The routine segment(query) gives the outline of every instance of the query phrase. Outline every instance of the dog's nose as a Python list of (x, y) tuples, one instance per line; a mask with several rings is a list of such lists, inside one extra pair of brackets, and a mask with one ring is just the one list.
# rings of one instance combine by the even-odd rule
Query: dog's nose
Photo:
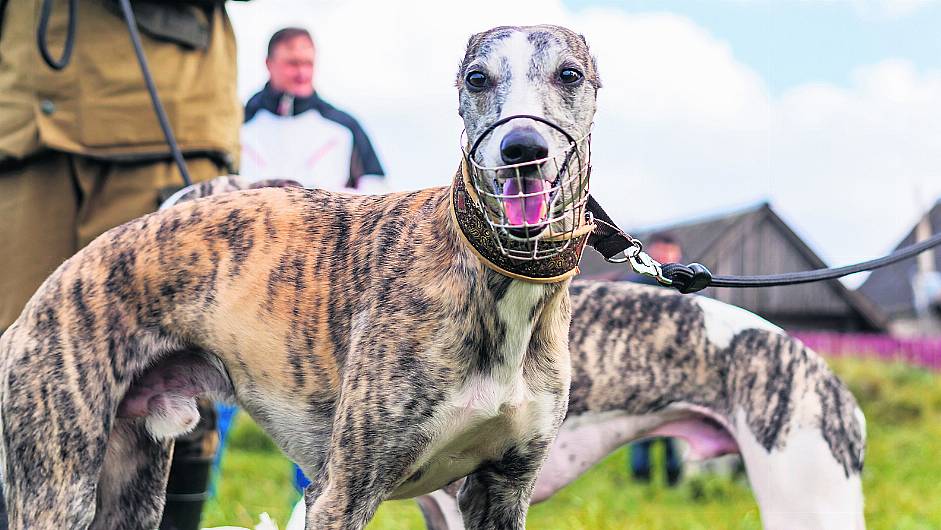
[(505, 164), (518, 164), (541, 159), (547, 157), (548, 153), (548, 145), (544, 137), (532, 128), (518, 128), (512, 130), (507, 134), (503, 138), (500, 145), (500, 150), (502, 158)]

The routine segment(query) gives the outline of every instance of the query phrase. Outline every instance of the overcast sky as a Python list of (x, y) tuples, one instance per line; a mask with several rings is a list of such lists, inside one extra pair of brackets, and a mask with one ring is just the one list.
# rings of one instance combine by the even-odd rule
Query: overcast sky
[(319, 47), (315, 86), (325, 99), (356, 116), (371, 136), (395, 190), (448, 184), (458, 163), (460, 131), (454, 76), (469, 35), (496, 25), (550, 23), (566, 25), (585, 35), (597, 58), (603, 82), (593, 137), (593, 193), (623, 227), (640, 227), (715, 213), (767, 200), (827, 262), (836, 265), (873, 257), (892, 248), (925, 209), (941, 196), (941, 4), (928, 0), (765, 1), (745, 0), (718, 2), (664, 0), (657, 2), (598, 0), (477, 0), (473, 2), (364, 0), (360, 1), (262, 0), (228, 3), (239, 41), (239, 92), (244, 100), (263, 85), (265, 44), (273, 31), (288, 24), (310, 28)]

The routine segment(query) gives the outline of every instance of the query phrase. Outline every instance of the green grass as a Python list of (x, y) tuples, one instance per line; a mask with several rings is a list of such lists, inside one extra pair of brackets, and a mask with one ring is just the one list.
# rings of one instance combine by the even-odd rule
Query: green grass
[[(915, 368), (869, 360), (837, 359), (830, 364), (841, 375), (860, 401), (868, 421), (868, 446), (863, 479), (867, 522), (869, 529), (941, 529), (941, 376)], [(715, 476), (686, 480), (677, 488), (667, 488), (659, 476), (649, 485), (634, 484), (627, 472), (626, 451), (619, 450), (551, 499), (530, 509), (528, 527), (535, 530), (644, 529), (760, 529), (760, 515), (745, 481)], [(267, 438), (245, 415), (239, 417), (223, 461), (217, 497), (206, 507), (204, 525), (211, 526), (229, 524), (253, 528), (260, 512), (266, 511), (283, 526), (297, 497), (291, 486), (291, 466)], [(421, 516), (413, 501), (391, 501), (382, 505), (369, 530), (399, 530), (423, 528)]]

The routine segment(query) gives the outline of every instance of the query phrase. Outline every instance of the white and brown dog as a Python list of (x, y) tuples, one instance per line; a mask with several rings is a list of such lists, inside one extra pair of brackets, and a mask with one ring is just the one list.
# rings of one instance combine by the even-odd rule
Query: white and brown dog
[[(459, 500), (465, 524), (470, 528), (522, 529), (537, 474), (564, 417), (570, 380), (568, 275), (579, 257), (545, 283), (522, 281), (496, 272), (475, 238), (487, 235), (460, 224), (461, 213), (483, 215), (502, 252), (531, 248), (537, 265), (545, 248), (573, 249), (585, 219), (576, 217), (587, 195), (587, 162), (587, 141), (594, 112), (599, 80), (585, 40), (563, 27), (500, 27), (471, 37), (458, 77), (459, 107), (472, 150), (454, 185), (475, 189), (452, 208), (452, 187), (367, 197), (298, 189), (262, 189), (209, 197), (146, 216), (109, 231), (59, 267), (32, 298), (18, 319), (0, 338), (0, 414), (3, 486), (12, 530), (155, 528), (160, 516), (173, 437), (194, 427), (196, 395), (234, 398), (315, 481), (306, 493), (307, 528), (362, 529), (384, 499), (419, 496), (467, 475)], [(560, 253), (545, 259), (558, 265)]]
[[(575, 282), (571, 289), (573, 315), (569, 340), (574, 370), (567, 416), (537, 480), (532, 502), (544, 501), (606, 455), (630, 441), (649, 436), (675, 436), (686, 440), (694, 457), (707, 458), (727, 453), (741, 453), (765, 528), (779, 530), (860, 530), (865, 528), (861, 479), (865, 441), (865, 420), (852, 395), (818, 355), (767, 322), (747, 311), (707, 298), (627, 283)], [(462, 530), (453, 496), (459, 483), (418, 499), (430, 530)]]

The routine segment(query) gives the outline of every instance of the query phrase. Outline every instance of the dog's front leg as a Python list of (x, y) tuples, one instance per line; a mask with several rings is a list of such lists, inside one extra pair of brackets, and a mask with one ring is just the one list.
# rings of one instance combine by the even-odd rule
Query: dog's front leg
[(546, 456), (552, 440), (549, 436), (536, 438), (525, 444), (512, 447), (505, 451), (501, 459), (485, 466), (468, 476), (458, 495), (458, 501), (465, 527), (483, 530), (524, 530), (527, 512), (538, 472)]
[(325, 469), (305, 491), (306, 517), (306, 530), (360, 530), (370, 521), (379, 505), (404, 478), (427, 442), (427, 438), (410, 429), (399, 429), (399, 433), (390, 432), (396, 421), (371, 429), (364, 427), (362, 410), (357, 410), (358, 421), (350, 421), (348, 411), (346, 421), (338, 422)]
[[(334, 418), (330, 443), (322, 470), (305, 492), (306, 530), (360, 530), (370, 521), (379, 505), (397, 487), (407, 479), (416, 462), (426, 449), (432, 436), (422, 428), (422, 420), (432, 416), (443, 398), (444, 383), (436, 379), (433, 373), (423, 374), (413, 351), (376, 341), (372, 342), (380, 352), (371, 351), (351, 354)], [(388, 362), (374, 362), (392, 352), (405, 358), (404, 364)]]

